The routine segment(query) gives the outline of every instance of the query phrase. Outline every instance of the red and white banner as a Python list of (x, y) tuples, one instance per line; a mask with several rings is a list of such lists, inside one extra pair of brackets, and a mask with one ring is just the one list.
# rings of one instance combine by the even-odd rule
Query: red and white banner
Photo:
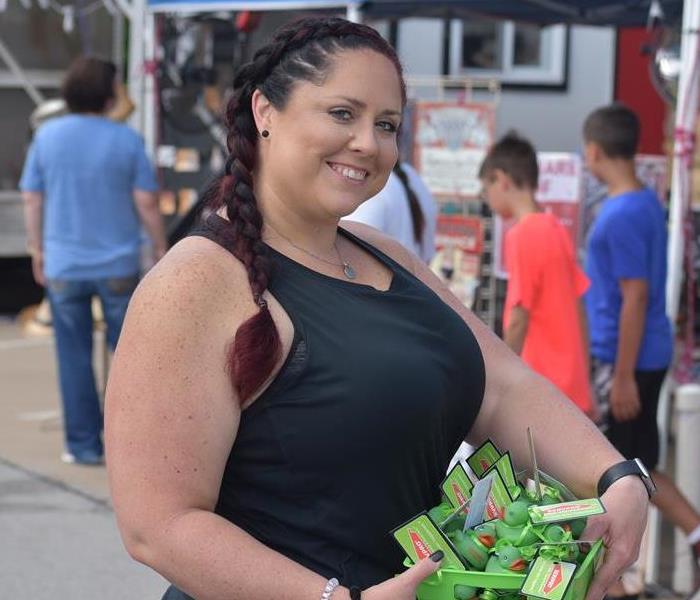
[(464, 200), (478, 198), (481, 187), (478, 175), (479, 168), (488, 149), (494, 141), (494, 130), (495, 110), (492, 104), (445, 102), (417, 102), (413, 108), (413, 163), (433, 195), (439, 200)]

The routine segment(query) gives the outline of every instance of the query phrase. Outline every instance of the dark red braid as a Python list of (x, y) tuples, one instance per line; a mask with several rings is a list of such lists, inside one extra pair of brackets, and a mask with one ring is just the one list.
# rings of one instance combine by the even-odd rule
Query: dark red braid
[(320, 84), (326, 75), (333, 56), (343, 50), (372, 49), (389, 58), (395, 64), (401, 83), (402, 98), (405, 102), (405, 90), (400, 63), (394, 51), (373, 28), (337, 18), (306, 18), (287, 25), (276, 32), (271, 42), (257, 51), (252, 61), (241, 67), (234, 80), (234, 93), (226, 109), (225, 121), (228, 128), (227, 144), (230, 155), (227, 161), (225, 173), (220, 182), (218, 195), (213, 200), (214, 208), (225, 206), (231, 229), (232, 251), (245, 267), (254, 299), (260, 311), (240, 326), (229, 351), (229, 369), (241, 402), (248, 400), (267, 380), (281, 357), (281, 341), (263, 296), (270, 282), (271, 264), (266, 247), (261, 238), (263, 220), (256, 202), (253, 177), (258, 161), (258, 134), (253, 117), (251, 104), (254, 91), (258, 88), (278, 111), (284, 109), (295, 82), (303, 80)]

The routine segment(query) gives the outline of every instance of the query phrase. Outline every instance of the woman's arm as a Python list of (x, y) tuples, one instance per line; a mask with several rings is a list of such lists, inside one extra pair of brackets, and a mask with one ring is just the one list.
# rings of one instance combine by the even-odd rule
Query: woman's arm
[[(150, 566), (198, 600), (291, 600), (319, 598), (327, 580), (256, 541), (241, 529), (213, 513), (227, 459), (235, 439), (241, 412), (225, 369), (226, 350), (238, 325), (256, 311), (243, 269), (222, 249), (202, 238), (189, 238), (173, 249), (146, 277), (132, 299), (112, 366), (106, 400), (106, 432), (107, 462), (114, 506), (124, 542), (132, 557)], [(275, 302), (270, 303), (274, 318), (279, 324), (286, 355), (291, 330)]]

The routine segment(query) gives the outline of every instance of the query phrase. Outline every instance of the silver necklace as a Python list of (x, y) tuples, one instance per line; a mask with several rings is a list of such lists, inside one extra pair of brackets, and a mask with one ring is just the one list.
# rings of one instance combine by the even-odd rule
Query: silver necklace
[(343, 273), (347, 279), (354, 280), (357, 275), (355, 270), (348, 261), (344, 260), (337, 245), (337, 239), (333, 245), (335, 250), (341, 263), (330, 261), (311, 252), (299, 246), (275, 229), (275, 228), (268, 224), (269, 227), (279, 236), (296, 249), (316, 259), (317, 260), (342, 269)]

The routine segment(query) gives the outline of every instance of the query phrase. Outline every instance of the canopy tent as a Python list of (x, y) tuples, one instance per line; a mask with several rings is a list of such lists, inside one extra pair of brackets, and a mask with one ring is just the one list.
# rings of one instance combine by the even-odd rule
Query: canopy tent
[[(421, 0), (148, 0), (148, 6), (151, 11), (187, 13), (208, 12), (219, 10), (246, 10), (257, 11), (338, 8), (345, 8), (350, 13), (357, 11), (369, 18), (441, 17), (439, 18), (483, 15), (488, 17), (549, 24), (559, 23), (574, 24), (629, 26), (646, 24), (652, 0)], [(674, 22), (681, 19), (683, 0), (658, 0), (667, 20)]]
[(158, 12), (166, 12), (187, 13), (210, 12), (221, 10), (236, 11), (248, 10), (253, 11), (296, 10), (309, 10), (329, 8), (337, 8), (346, 9), (351, 3), (347, 0), (257, 0), (251, 1), (237, 0), (149, 0), (148, 6), (151, 11)]
[[(427, 1), (405, 0), (368, 0), (359, 3), (361, 12), (369, 18), (429, 17), (456, 17), (480, 15), (496, 18), (545, 24), (565, 23), (575, 24), (629, 26), (646, 24), (652, 0), (433, 0)], [(657, 3), (662, 7), (667, 21), (676, 22), (680, 20), (683, 6), (683, 0), (661, 0)]]
[[(143, 68), (155, 57), (153, 13), (166, 11), (183, 14), (202, 13), (224, 10), (254, 11), (343, 8), (349, 20), (416, 17), (454, 18), (478, 15), (494, 18), (546, 24), (577, 24), (615, 26), (643, 26), (662, 11), (666, 22), (675, 24), (682, 20), (681, 63), (678, 93), (670, 207), (667, 298), (668, 311), (673, 323), (677, 314), (683, 278), (684, 255), (687, 247), (684, 228), (690, 204), (690, 167), (695, 149), (695, 126), (697, 122), (700, 80), (700, 0), (377, 0), (114, 0), (131, 21), (129, 83), (138, 108), (132, 124), (144, 133), (147, 142), (154, 139), (155, 128), (154, 115), (143, 110), (154, 91), (153, 77), (143, 78), (147, 70)], [(658, 575), (659, 522), (657, 514), (651, 529), (647, 579), (654, 581)], [(661, 431), (668, 431), (668, 411), (661, 409)], [(661, 407), (668, 404), (669, 393), (667, 385), (660, 400)]]

